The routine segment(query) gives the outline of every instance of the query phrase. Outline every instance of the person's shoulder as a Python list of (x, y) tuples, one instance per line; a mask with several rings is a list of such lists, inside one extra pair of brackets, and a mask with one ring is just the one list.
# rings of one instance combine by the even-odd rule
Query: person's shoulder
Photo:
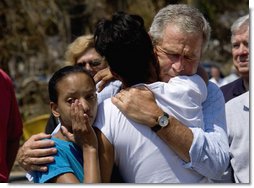
[(211, 92), (212, 91), (216, 91), (220, 90), (219, 86), (213, 82), (209, 80), (207, 86), (208, 90)]
[(7, 85), (12, 85), (12, 81), (8, 74), (1, 69), (0, 70), (0, 81), (5, 83), (6, 85), (9, 84)]
[(168, 83), (175, 83), (183, 85), (181, 84), (188, 84), (186, 85), (193, 84), (200, 84), (202, 82), (204, 85), (205, 83), (204, 81), (199, 75), (195, 74), (190, 76), (184, 75), (179, 75), (174, 77), (170, 79)]
[(208, 81), (207, 88), (207, 93), (208, 93), (206, 101), (210, 102), (212, 101), (218, 103), (222, 102), (225, 103), (224, 96), (219, 86), (214, 83), (210, 81)]
[(57, 157), (64, 158), (69, 158), (71, 154), (72, 155), (76, 153), (80, 153), (81, 151), (79, 147), (76, 143), (69, 141), (64, 140), (54, 137), (50, 138), (55, 142), (55, 148), (56, 148), (58, 152), (57, 153)]
[(231, 82), (220, 87), (220, 88), (222, 91), (226, 91), (230, 89), (230, 88), (234, 88), (233, 87), (242, 83), (242, 78), (239, 78)]
[[(207, 93), (207, 86), (205, 82), (202, 78), (202, 77), (196, 74), (189, 76), (176, 76), (182, 81), (179, 81), (179, 85), (180, 84), (184, 87), (188, 88), (188, 90), (193, 91), (196, 93), (200, 94), (201, 95), (205, 95), (206, 97)], [(183, 86), (184, 85), (186, 86)]]
[(244, 103), (249, 103), (249, 91), (246, 92), (230, 100), (225, 104), (228, 106), (237, 104), (242, 103), (246, 104)]
[(98, 105), (101, 106), (108, 106), (112, 105), (112, 103), (111, 98), (108, 98), (104, 100)]
[[(102, 91), (105, 89), (107, 89), (111, 90), (112, 88), (116, 88), (117, 89), (121, 88), (122, 84), (122, 82), (118, 80), (113, 80), (107, 83)], [(97, 83), (96, 86), (97, 88), (101, 82), (101, 81)]]
[(98, 105), (98, 113), (96, 114), (100, 114), (100, 117), (102, 114), (106, 114), (104, 115), (111, 113), (111, 112), (116, 110), (118, 109), (112, 102), (111, 98), (111, 97), (104, 100), (100, 103)]
[(4, 77), (9, 77), (6, 72), (4, 72), (0, 67), (0, 76), (6, 78)]
[(57, 148), (58, 148), (65, 151), (66, 148), (68, 148), (74, 144), (75, 145), (73, 142), (67, 141), (57, 138), (53, 136), (54, 137), (49, 138), (55, 142), (56, 149)]

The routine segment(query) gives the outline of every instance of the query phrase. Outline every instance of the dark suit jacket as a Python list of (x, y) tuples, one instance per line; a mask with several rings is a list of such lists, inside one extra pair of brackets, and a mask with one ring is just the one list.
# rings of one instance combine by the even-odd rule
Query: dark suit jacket
[(242, 78), (238, 78), (238, 79), (230, 83), (225, 85), (220, 88), (222, 91), (224, 96), (225, 102), (225, 103), (234, 98), (246, 92), (247, 91), (245, 87), (244, 88), (244, 83)]

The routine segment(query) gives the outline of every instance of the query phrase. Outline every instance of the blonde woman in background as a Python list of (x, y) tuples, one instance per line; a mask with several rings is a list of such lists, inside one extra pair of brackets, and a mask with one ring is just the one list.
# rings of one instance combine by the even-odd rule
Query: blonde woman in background
[(103, 57), (100, 56), (96, 51), (94, 47), (94, 42), (93, 35), (84, 35), (75, 39), (67, 48), (67, 50), (65, 54), (65, 60), (67, 65), (69, 65), (82, 64), (86, 70), (90, 72), (92, 76), (95, 76), (97, 72), (104, 69), (108, 67), (108, 64)]

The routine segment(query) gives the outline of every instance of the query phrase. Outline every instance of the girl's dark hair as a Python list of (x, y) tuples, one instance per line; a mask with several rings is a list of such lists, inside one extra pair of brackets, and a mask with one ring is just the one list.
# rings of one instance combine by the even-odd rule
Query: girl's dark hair
[(153, 50), (153, 46), (150, 37), (147, 32), (144, 26), (144, 22), (141, 16), (127, 14), (123, 12), (117, 12), (113, 15), (111, 20), (103, 19), (97, 23), (95, 31), (95, 47), (98, 52), (107, 59), (111, 70), (123, 79), (122, 81), (128, 86), (131, 86), (135, 84), (148, 82), (151, 73), (150, 69), (151, 65), (155, 67), (158, 75), (159, 71), (159, 66), (155, 55)]
[(55, 72), (49, 81), (48, 86), (49, 98), (51, 102), (57, 103), (58, 97), (57, 87), (57, 83), (61, 80), (66, 76), (67, 76), (71, 74), (78, 73), (83, 73), (85, 74), (93, 80), (94, 85), (95, 87), (95, 83), (93, 79), (93, 78), (90, 73), (83, 68), (83, 66), (79, 65), (75, 65), (73, 66), (66, 66), (62, 68)]

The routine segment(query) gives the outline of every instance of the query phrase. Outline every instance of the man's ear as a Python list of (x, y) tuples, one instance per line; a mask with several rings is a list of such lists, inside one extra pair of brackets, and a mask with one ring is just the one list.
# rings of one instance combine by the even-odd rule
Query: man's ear
[(50, 102), (50, 105), (52, 113), (53, 113), (54, 117), (59, 118), (60, 116), (59, 112), (58, 111), (58, 105), (56, 103), (52, 102)]

